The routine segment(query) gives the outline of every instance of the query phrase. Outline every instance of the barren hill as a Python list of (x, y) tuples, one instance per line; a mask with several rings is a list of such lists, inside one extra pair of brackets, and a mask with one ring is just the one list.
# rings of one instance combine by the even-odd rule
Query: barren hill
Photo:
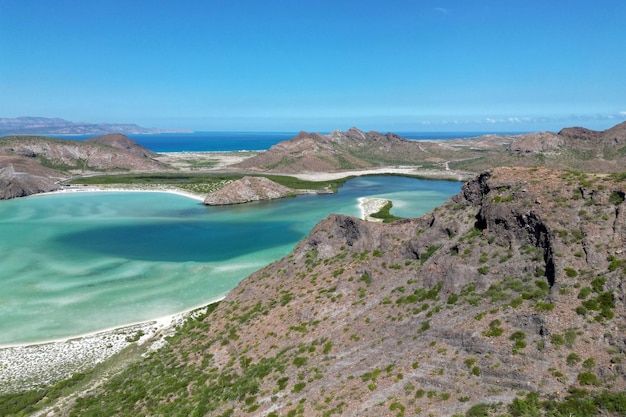
[(143, 158), (155, 158), (158, 154), (140, 145), (126, 136), (118, 133), (114, 133), (88, 139), (84, 142), (91, 143), (97, 143), (128, 151), (129, 152)]
[(247, 176), (226, 185), (222, 188), (207, 195), (204, 201), (204, 205), (226, 205), (239, 204), (248, 202), (266, 200), (282, 198), (295, 195), (296, 191), (263, 177), (255, 177)]
[(346, 132), (336, 131), (326, 135), (302, 132), (292, 139), (279, 143), (268, 150), (238, 164), (238, 168), (248, 170), (289, 173), (342, 171), (385, 166), (411, 166), (429, 170), (468, 172), (476, 174), (496, 166), (543, 166), (551, 168), (572, 169), (595, 172), (621, 172), (626, 164), (626, 121), (610, 129), (600, 132), (582, 128), (565, 128), (558, 133), (540, 132), (513, 136), (509, 135), (489, 135), (465, 139), (421, 141), (408, 140), (392, 133), (362, 132), (354, 127)]
[[(144, 152), (133, 145), (131, 140), (120, 134), (104, 139), (97, 139), (90, 143), (77, 141), (27, 136), (9, 136), (0, 138), (0, 199), (18, 197), (44, 191), (50, 191), (59, 188), (58, 181), (78, 174), (83, 175), (96, 172), (167, 171), (168, 167), (151, 158), (149, 152)], [(107, 141), (116, 146), (111, 146), (107, 143), (97, 143)], [(140, 154), (135, 153), (140, 150)]]
[(484, 173), (464, 186), (461, 193), (428, 215), (387, 224), (371, 223), (335, 214), (322, 221), (287, 257), (249, 276), (211, 312), (191, 320), (163, 347), (78, 400), (72, 405), (74, 415), (185, 415), (238, 416), (333, 415), (350, 416), (459, 415), (474, 410), (472, 415), (501, 415), (527, 407), (574, 407), (570, 401), (587, 401), (588, 407), (602, 402), (603, 415), (623, 415), (626, 405), (601, 400), (626, 390), (626, 287), (626, 208), (623, 175), (580, 174), (536, 168), (500, 168)]

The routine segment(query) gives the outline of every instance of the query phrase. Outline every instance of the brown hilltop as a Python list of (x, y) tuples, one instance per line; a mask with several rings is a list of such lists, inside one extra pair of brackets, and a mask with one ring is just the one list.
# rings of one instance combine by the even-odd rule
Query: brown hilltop
[(227, 205), (240, 204), (255, 201), (272, 200), (296, 195), (297, 191), (288, 187), (286, 187), (264, 177), (258, 177), (247, 176), (226, 185), (220, 189), (210, 193), (204, 198), (204, 204), (213, 206), (220, 205)]
[(561, 169), (572, 169), (594, 172), (621, 172), (626, 164), (626, 121), (604, 131), (595, 131), (578, 127), (562, 129), (559, 133), (537, 132), (519, 135), (486, 135), (473, 138), (445, 140), (408, 140), (392, 133), (364, 132), (354, 127), (346, 132), (336, 131), (326, 134), (302, 132), (293, 138), (275, 145), (267, 150), (232, 167), (248, 171), (281, 173), (334, 172), (389, 167), (410, 167), (421, 170), (418, 174), (443, 177), (447, 174), (455, 174), (461, 178), (468, 178), (485, 170), (498, 166), (542, 166)]
[(148, 151), (121, 135), (109, 135), (85, 142), (30, 136), (9, 136), (0, 138), (0, 180), (2, 185), (0, 199), (19, 197), (60, 188), (57, 182), (73, 175), (84, 175), (94, 173), (141, 171), (146, 172), (165, 171), (170, 168), (153, 159)]
[(626, 121), (603, 131), (597, 131), (588, 129), (581, 127), (564, 128), (557, 134), (560, 136), (569, 140), (589, 142), (602, 143), (608, 145), (626, 145)]
[(118, 133), (104, 135), (95, 137), (86, 140), (85, 142), (90, 143), (98, 143), (127, 151), (135, 155), (145, 158), (155, 158), (158, 154), (140, 145), (126, 136)]
[[(626, 273), (626, 208), (623, 176), (580, 174), (537, 168), (499, 168), (483, 173), (462, 187), (462, 192), (439, 208), (421, 218), (401, 220), (386, 225), (335, 214), (320, 222), (289, 256), (247, 277), (208, 317), (192, 321), (163, 349), (82, 400), (74, 413), (121, 408), (127, 413), (143, 415), (165, 414), (168, 406), (180, 413), (195, 412), (201, 415), (323, 415), (362, 416), (420, 415), (448, 416), (464, 412), (477, 403), (506, 404), (524, 392), (537, 392), (542, 398), (564, 398), (569, 388), (626, 390), (626, 318), (624, 281)], [(158, 372), (165, 372), (171, 384), (164, 386)], [(506, 413), (506, 406), (500, 405), (496, 415)]]

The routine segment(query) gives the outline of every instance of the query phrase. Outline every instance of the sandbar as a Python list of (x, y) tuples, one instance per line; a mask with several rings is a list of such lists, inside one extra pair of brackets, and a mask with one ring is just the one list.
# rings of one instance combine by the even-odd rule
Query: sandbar
[(358, 199), (361, 212), (361, 219), (368, 221), (377, 222), (381, 222), (384, 220), (372, 217), (371, 215), (380, 211), (389, 201), (385, 199), (379, 198), (366, 197), (362, 197)]

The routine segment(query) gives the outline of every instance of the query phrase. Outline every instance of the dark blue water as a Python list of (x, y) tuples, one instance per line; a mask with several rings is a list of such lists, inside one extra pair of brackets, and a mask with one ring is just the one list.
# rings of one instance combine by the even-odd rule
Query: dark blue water
[[(293, 138), (298, 132), (194, 132), (192, 133), (159, 134), (127, 135), (142, 146), (156, 152), (218, 152), (252, 150), (266, 150), (278, 143)], [(494, 132), (398, 132), (401, 137), (415, 140), (450, 139), (475, 137)], [(82, 141), (90, 138), (95, 135), (76, 135), (70, 136), (56, 135), (55, 137)]]

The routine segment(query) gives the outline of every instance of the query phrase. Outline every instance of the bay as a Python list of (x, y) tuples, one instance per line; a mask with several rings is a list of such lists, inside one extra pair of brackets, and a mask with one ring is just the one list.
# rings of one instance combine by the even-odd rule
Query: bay
[(460, 189), (460, 183), (389, 176), (355, 178), (347, 182), (336, 195), (307, 195), (281, 200), (224, 207), (206, 207), (195, 200), (173, 194), (128, 192), (86, 193), (66, 193), (31, 197), (0, 202), (0, 318), (0, 345), (12, 345), (64, 338), (149, 320), (191, 309), (222, 297), (249, 274), (288, 254), (316, 223), (331, 213), (359, 216), (358, 197), (377, 197), (390, 199), (394, 202), (393, 214), (404, 217), (417, 217), (440, 205)]

